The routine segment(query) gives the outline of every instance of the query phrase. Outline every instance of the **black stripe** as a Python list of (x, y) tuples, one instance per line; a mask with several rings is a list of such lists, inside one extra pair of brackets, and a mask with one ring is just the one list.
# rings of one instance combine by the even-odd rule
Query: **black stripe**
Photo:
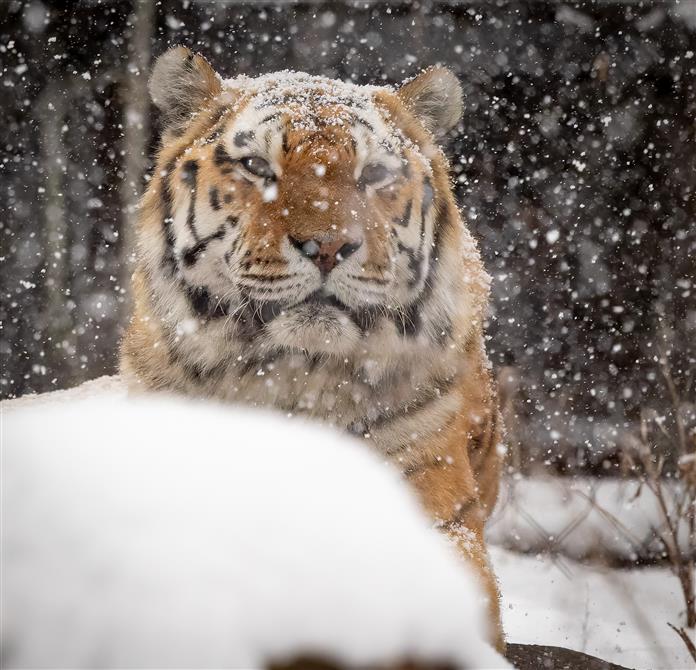
[[(440, 529), (444, 531), (452, 530), (456, 531), (458, 526), (473, 513), (480, 514), (482, 515), (483, 511), (479, 500), (475, 497), (458, 501), (453, 517), (449, 520), (443, 523)], [(412, 473), (408, 473), (408, 477)]]
[(355, 324), (360, 330), (363, 335), (369, 331), (375, 328), (376, 324), (380, 321), (380, 313), (377, 307), (369, 306), (365, 306), (358, 310), (351, 313), (351, 318)]
[(195, 210), (197, 185), (198, 163), (194, 160), (190, 160), (183, 163), (181, 176), (183, 181), (189, 186), (191, 192), (190, 197), (189, 206), (186, 223), (195, 241), (199, 243), (200, 239), (195, 227)]
[[(495, 445), (495, 436), (497, 428), (497, 423), (499, 418), (498, 413), (498, 409), (494, 402), (491, 410), (484, 425), (480, 427), (479, 433), (471, 438), (470, 445), (470, 451), (472, 448), (480, 452), (475, 455), (479, 459), (483, 459)], [(484, 437), (488, 438), (486, 441), (485, 448), (481, 452)]]
[(275, 112), (273, 113), (268, 115), (262, 119), (259, 123), (259, 125), (266, 123), (267, 123), (272, 120), (274, 120), (282, 116), (282, 112)]
[(413, 288), (420, 282), (422, 275), (422, 259), (419, 252), (416, 252), (415, 250), (399, 241), (397, 245), (399, 251), (407, 256), (407, 260), (411, 276), (408, 281), (409, 288)]
[(221, 143), (218, 143), (214, 151), (214, 163), (221, 169), (223, 173), (227, 173), (231, 171), (238, 161), (232, 158)]
[(247, 145), (250, 141), (254, 139), (255, 135), (254, 131), (248, 130), (250, 131), (240, 131), (235, 134), (233, 141), (236, 147), (242, 148)]
[(189, 160), (182, 164), (181, 174), (181, 178), (191, 189), (195, 189), (197, 180), (198, 164), (196, 160)]
[(440, 399), (448, 394), (455, 385), (457, 377), (447, 378), (434, 380), (431, 386), (424, 390), (414, 399), (398, 408), (380, 415), (376, 419), (372, 420), (363, 419), (358, 422), (365, 426), (369, 429), (382, 428), (389, 424), (404, 418), (410, 417), (425, 410)]
[(377, 278), (367, 277), (359, 275), (352, 276), (357, 280), (361, 282), (368, 283), (373, 283), (379, 285), (385, 285), (389, 284), (389, 281), (381, 278)]
[(439, 259), (440, 249), (444, 232), (449, 223), (449, 209), (451, 205), (445, 201), (441, 210), (438, 214), (433, 233), (433, 239), (426, 276), (421, 293), (407, 309), (405, 314), (406, 318), (402, 321), (392, 318), (398, 331), (405, 336), (415, 336), (420, 332), (422, 325), (420, 314), (423, 306), (431, 297)]
[(257, 372), (261, 369), (265, 361), (264, 358), (253, 356), (247, 356), (242, 359), (237, 366), (236, 360), (234, 364), (235, 370), (238, 377), (242, 377), (248, 374), (252, 371)]
[(296, 276), (295, 274), (289, 275), (278, 275), (270, 276), (262, 275), (254, 273), (243, 273), (240, 278), (249, 279), (271, 283), (285, 280), (290, 279)]
[(425, 225), (426, 219), (433, 201), (434, 192), (429, 178), (426, 176), (422, 185), (421, 206), (420, 229), (419, 237), (420, 237), (419, 247), (415, 257), (409, 257), (409, 263), (412, 274), (412, 278), (408, 285), (411, 287), (417, 286), (421, 279), (423, 266), (425, 239), (426, 235)]
[[(291, 104), (296, 103), (302, 105), (306, 105), (307, 93), (284, 92), (284, 93), (275, 94), (254, 106), (254, 110), (259, 110), (274, 106)], [(334, 95), (332, 93), (331, 104), (343, 107), (362, 110), (366, 108), (366, 102), (348, 96)]]
[(218, 189), (213, 185), (209, 190), (209, 199), (211, 208), (215, 211), (219, 211), (221, 207), (219, 197)]
[(452, 340), (453, 327), (449, 318), (446, 316), (442, 323), (434, 325), (436, 343), (443, 346)]
[(499, 419), (499, 412), (494, 396), (492, 402), (491, 411), (486, 421), (483, 425), (477, 426), (477, 432), (469, 436), (469, 441), (467, 447), (471, 463), (475, 476), (478, 476), (492, 452), (497, 447), (498, 443), (496, 439), (497, 423)]
[(229, 303), (222, 301), (216, 296), (211, 296), (207, 288), (203, 286), (193, 286), (183, 283), (190, 306), (192, 310), (197, 316), (207, 319), (216, 319), (229, 315)]
[(233, 240), (229, 251), (225, 255), (225, 260), (228, 264), (231, 255), (235, 253), (241, 241), (241, 235), (239, 235)]
[(345, 313), (363, 334), (372, 329), (378, 321), (379, 313), (376, 307), (370, 306), (365, 306), (358, 309), (353, 309), (349, 307), (342, 302), (335, 296), (322, 296), (319, 290), (317, 292), (306, 299), (306, 302), (314, 302), (319, 304), (333, 307)]
[(219, 139), (226, 129), (226, 125), (227, 119), (224, 118), (230, 108), (222, 107), (215, 114), (211, 119), (212, 123), (212, 130), (203, 139), (202, 144), (211, 144)]
[(397, 331), (401, 336), (410, 337), (415, 337), (421, 330), (422, 324), (419, 304), (413, 303), (405, 311), (393, 312), (390, 316), (396, 327)]
[(290, 95), (286, 94), (282, 95), (276, 95), (259, 103), (255, 105), (254, 109), (258, 111), (273, 106), (286, 103), (290, 101)]
[(374, 328), (379, 316), (379, 312), (376, 307), (367, 306), (356, 310), (351, 309), (334, 296), (324, 296), (319, 290), (301, 303), (292, 306), (273, 300), (260, 300), (248, 298), (250, 312), (253, 319), (253, 324), (258, 329), (270, 323), (283, 313), (295, 307), (314, 304), (335, 308), (346, 314), (361, 332), (362, 334)]
[(421, 218), (424, 220), (433, 202), (434, 198), (434, 191), (430, 180), (427, 176), (424, 180), (422, 188), (421, 211)]
[(226, 232), (224, 224), (214, 233), (207, 237), (200, 240), (193, 246), (183, 251), (182, 255), (182, 259), (185, 266), (189, 267), (197, 262), (198, 258), (206, 249), (209, 243), (214, 240), (222, 239)]
[(286, 307), (282, 304), (276, 301), (259, 301), (252, 299), (244, 288), (240, 287), (245, 306), (238, 316), (235, 320), (236, 332), (237, 337), (245, 342), (250, 343), (254, 340), (263, 329), (266, 324), (274, 320)]
[(374, 133), (375, 133), (375, 129), (373, 125), (364, 119), (360, 118), (362, 117), (355, 116), (353, 119), (354, 123), (356, 123), (368, 129), (369, 132)]
[(412, 202), (410, 199), (407, 204), (403, 215), (399, 218), (394, 219), (394, 222), (404, 227), (408, 227), (411, 218), (412, 210)]
[(173, 218), (172, 213), (173, 197), (171, 189), (171, 179), (176, 166), (176, 159), (172, 159), (165, 167), (165, 173), (161, 178), (161, 194), (163, 206), (163, 227), (165, 239), (165, 250), (162, 262), (163, 267), (172, 275), (176, 273), (177, 265), (174, 251), (175, 241), (175, 237), (173, 229)]
[(444, 233), (449, 224), (450, 207), (449, 203), (444, 202), (441, 210), (438, 214), (435, 224), (433, 234), (433, 240), (431, 245), (430, 260), (427, 272), (424, 288), (419, 300), (422, 304), (429, 299), (434, 287), (434, 276), (437, 269), (443, 236)]
[[(406, 254), (409, 268), (411, 276), (408, 281), (409, 288), (413, 288), (417, 286), (422, 279), (423, 265), (423, 252), (425, 241), (425, 219), (433, 200), (433, 190), (429, 178), (426, 177), (423, 183), (423, 189), (421, 199), (421, 213), (419, 238), (420, 238), (418, 251), (399, 241), (397, 247), (400, 252)], [(395, 219), (395, 222), (402, 226), (407, 227), (411, 218), (412, 206), (412, 201), (408, 201), (405, 212), (401, 219)], [(412, 316), (408, 321), (412, 326), (415, 322)]]
[(210, 367), (207, 367), (199, 362), (192, 362), (188, 360), (186, 354), (178, 349), (175, 345), (168, 347), (168, 356), (170, 365), (178, 368), (182, 370), (188, 380), (193, 383), (199, 384), (206, 381), (220, 379), (228, 369), (229, 361), (224, 359)]
[(217, 128), (216, 128), (207, 136), (205, 138), (202, 142), (202, 144), (211, 144), (217, 141), (223, 133), (225, 129), (224, 123)]
[[(178, 268), (176, 256), (174, 251), (175, 243), (175, 237), (173, 227), (173, 215), (172, 210), (174, 197), (172, 193), (171, 182), (178, 161), (186, 149), (184, 149), (167, 163), (164, 170), (165, 174), (161, 176), (161, 195), (163, 206), (163, 226), (165, 238), (165, 250), (162, 261), (162, 265), (171, 277), (175, 274)], [(218, 123), (226, 111), (223, 107), (216, 115), (213, 123)]]
[(212, 367), (208, 368), (199, 364), (193, 366), (184, 364), (185, 371), (190, 375), (195, 375), (195, 378), (199, 381), (212, 381), (221, 379), (223, 377), (229, 366), (229, 362), (224, 360)]
[(270, 365), (282, 359), (286, 353), (282, 350), (269, 349), (262, 355), (250, 356), (246, 357), (240, 362), (235, 361), (234, 365), (238, 376), (241, 377), (253, 372), (255, 376), (259, 369), (264, 369), (268, 370)]

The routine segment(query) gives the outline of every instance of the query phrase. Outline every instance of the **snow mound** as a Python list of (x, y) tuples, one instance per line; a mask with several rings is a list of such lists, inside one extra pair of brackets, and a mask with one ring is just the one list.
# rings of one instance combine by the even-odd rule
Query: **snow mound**
[(8, 411), (31, 406), (35, 409), (43, 405), (54, 406), (59, 403), (70, 403), (76, 400), (91, 399), (107, 395), (112, 399), (115, 397), (126, 398), (128, 394), (128, 388), (126, 382), (118, 375), (99, 377), (85, 382), (73, 388), (57, 390), (41, 394), (30, 394), (1, 402), (0, 406), (3, 415)]
[(406, 657), (448, 660), (462, 667), (510, 667), (483, 641), (484, 613), (474, 579), (437, 534), (397, 475), (359, 444), (328, 430), (273, 415), (162, 397), (125, 398), (116, 379), (90, 399), (56, 394), (4, 405), (2, 465), (3, 661), (7, 667), (259, 667), (271, 660), (311, 653), (337, 659), (346, 664), (368, 666)]

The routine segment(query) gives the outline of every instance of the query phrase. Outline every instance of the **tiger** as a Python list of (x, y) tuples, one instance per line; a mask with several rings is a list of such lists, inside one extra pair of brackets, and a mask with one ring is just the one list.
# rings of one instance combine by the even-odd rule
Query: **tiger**
[(455, 202), (448, 162), (439, 143), (463, 116), (463, 90), (450, 69), (434, 65), (397, 87), (361, 85), (294, 71), (222, 79), (203, 56), (179, 45), (157, 58), (148, 87), (159, 116), (161, 135), (156, 164), (140, 204), (132, 288), (132, 315), (121, 345), (120, 372), (131, 387), (275, 409), (292, 416), (308, 417), (359, 437), (402, 472), (436, 525), (475, 569), (486, 598), (492, 645), (504, 651), (498, 588), (484, 539), (484, 525), (496, 501), (503, 450), (499, 407), (483, 331), (491, 284), (477, 245)]

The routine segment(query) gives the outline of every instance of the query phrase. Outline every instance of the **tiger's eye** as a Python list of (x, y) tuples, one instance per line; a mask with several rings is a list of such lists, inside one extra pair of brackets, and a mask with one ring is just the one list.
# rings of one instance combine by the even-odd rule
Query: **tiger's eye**
[(388, 178), (391, 174), (391, 172), (383, 163), (373, 163), (366, 165), (362, 172), (360, 179), (361, 182), (367, 185), (373, 185), (381, 182)]
[(256, 176), (266, 179), (272, 179), (275, 175), (268, 161), (258, 156), (251, 156), (240, 159), (241, 166), (250, 173)]

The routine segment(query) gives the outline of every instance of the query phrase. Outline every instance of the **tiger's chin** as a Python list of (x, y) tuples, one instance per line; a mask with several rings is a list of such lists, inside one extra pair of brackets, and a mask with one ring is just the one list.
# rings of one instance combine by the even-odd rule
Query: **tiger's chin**
[(268, 342), (271, 346), (296, 351), (303, 351), (310, 354), (320, 354), (343, 358), (355, 351), (360, 341), (361, 332), (349, 315), (332, 306), (309, 303), (303, 304), (285, 312), (266, 325), (264, 331)]

